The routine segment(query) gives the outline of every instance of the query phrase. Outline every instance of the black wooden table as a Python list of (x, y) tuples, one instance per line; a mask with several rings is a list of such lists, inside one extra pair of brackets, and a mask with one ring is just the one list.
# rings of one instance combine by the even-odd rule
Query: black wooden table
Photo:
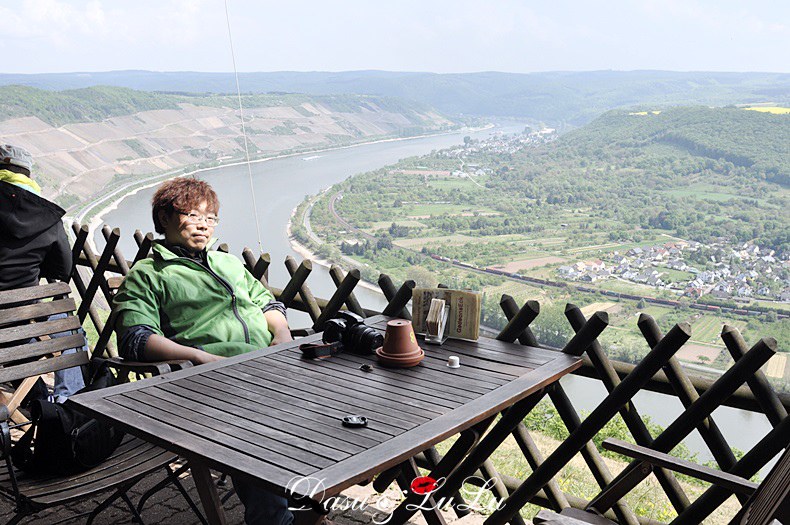
[[(418, 338), (427, 355), (420, 365), (406, 370), (380, 367), (375, 358), (344, 353), (324, 360), (302, 359), (298, 344), (321, 338), (317, 335), (213, 363), (73, 397), (69, 402), (76, 408), (118, 425), (127, 431), (183, 456), (189, 461), (203, 505), (211, 523), (225, 523), (209, 468), (252, 480), (268, 489), (282, 494), (297, 478), (308, 477), (322, 482), (322, 496), (329, 497), (397, 465), (409, 465), (410, 458), (433, 445), (473, 427), (487, 426), (495, 416), (580, 366), (580, 359), (562, 353), (481, 338), (477, 342), (449, 341), (442, 346), (426, 345)], [(367, 428), (345, 428), (340, 419), (354, 413), (368, 418)], [(440, 468), (449, 473), (475, 443), (467, 443), (467, 449), (455, 453), (456, 459)], [(365, 321), (383, 332), (387, 318), (378, 315)], [(453, 370), (445, 365), (450, 355), (460, 356), (461, 367)], [(366, 363), (373, 367), (369, 372), (359, 368)]]

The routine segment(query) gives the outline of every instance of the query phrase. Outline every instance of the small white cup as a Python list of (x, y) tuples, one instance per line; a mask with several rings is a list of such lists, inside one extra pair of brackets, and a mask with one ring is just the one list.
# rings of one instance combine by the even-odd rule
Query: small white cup
[(450, 356), (448, 357), (447, 366), (450, 368), (459, 368), (460, 366), (460, 361), (459, 357), (455, 356)]

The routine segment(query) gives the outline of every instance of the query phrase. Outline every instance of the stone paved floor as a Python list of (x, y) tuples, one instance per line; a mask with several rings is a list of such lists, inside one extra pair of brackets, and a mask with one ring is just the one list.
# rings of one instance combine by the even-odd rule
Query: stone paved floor
[[(373, 525), (386, 523), (387, 513), (377, 509), (387, 509), (387, 505), (398, 497), (397, 491), (376, 495), (370, 486), (352, 488), (343, 493), (352, 501), (367, 502), (367, 509), (336, 510), (330, 513), (329, 518), (339, 525)], [(160, 524), (185, 525), (200, 524), (178, 491), (171, 485), (150, 498), (142, 514), (145, 524)], [(90, 512), (104, 498), (95, 498), (70, 505), (49, 510), (28, 518), (22, 523), (53, 524), (69, 518), (69, 523), (84, 523), (87, 518), (78, 515)], [(98, 516), (94, 523), (100, 525), (128, 524), (133, 523), (131, 515), (123, 502), (119, 501)], [(229, 525), (243, 525), (243, 507), (237, 497), (233, 496), (225, 503), (224, 507)], [(144, 492), (162, 477), (150, 476), (129, 492), (132, 501), (136, 503)], [(0, 503), (0, 522), (7, 522), (13, 515), (12, 505), (3, 499)], [(190, 476), (186, 475), (181, 481), (194, 501), (199, 503), (197, 492)], [(463, 520), (462, 525), (481, 525), (485, 518), (479, 515), (470, 515)], [(453, 513), (446, 513), (447, 524), (457, 521)], [(423, 525), (426, 521), (420, 516), (413, 519), (410, 523)], [(219, 489), (220, 498), (226, 494), (230, 486), (229, 482), (227, 487)]]

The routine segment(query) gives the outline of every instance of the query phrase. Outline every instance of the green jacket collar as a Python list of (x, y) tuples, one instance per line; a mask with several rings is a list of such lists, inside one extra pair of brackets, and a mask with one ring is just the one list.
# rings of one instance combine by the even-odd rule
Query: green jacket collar
[[(161, 240), (157, 240), (152, 243), (152, 249), (153, 257), (166, 261), (171, 260), (182, 258), (174, 253), (165, 246)], [(209, 250), (217, 241), (217, 239), (211, 239), (207, 245), (206, 250)]]

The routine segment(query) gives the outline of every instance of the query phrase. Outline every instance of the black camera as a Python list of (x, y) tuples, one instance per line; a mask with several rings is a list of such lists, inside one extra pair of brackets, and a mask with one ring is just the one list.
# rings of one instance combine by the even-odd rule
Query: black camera
[(365, 325), (363, 318), (349, 311), (339, 311), (337, 317), (326, 322), (323, 333), (323, 342), (328, 344), (339, 342), (342, 346), (342, 350), (364, 355), (373, 353), (375, 349), (383, 345), (383, 335), (377, 330)]

